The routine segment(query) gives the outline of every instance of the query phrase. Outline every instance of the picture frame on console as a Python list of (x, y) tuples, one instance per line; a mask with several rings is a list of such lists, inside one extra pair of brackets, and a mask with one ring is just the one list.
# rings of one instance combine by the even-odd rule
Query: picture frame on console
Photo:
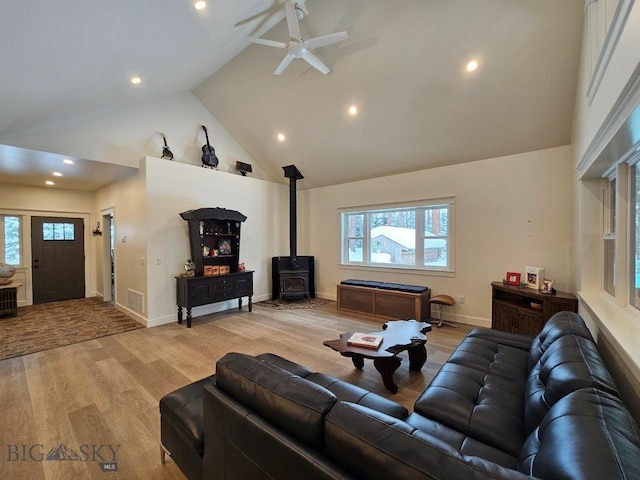
[(521, 278), (521, 274), (516, 272), (507, 272), (506, 274), (505, 281), (506, 279), (506, 284), (511, 285), (516, 285), (516, 286), (520, 285)]

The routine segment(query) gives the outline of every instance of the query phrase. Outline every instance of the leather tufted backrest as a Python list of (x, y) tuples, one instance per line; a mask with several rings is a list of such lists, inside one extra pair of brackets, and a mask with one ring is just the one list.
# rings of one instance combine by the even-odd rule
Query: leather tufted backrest
[(595, 388), (586, 388), (571, 393), (557, 402), (545, 416), (537, 429), (529, 436), (520, 454), (519, 471), (540, 478), (575, 480), (595, 479), (593, 480), (627, 480), (640, 478), (640, 429), (620, 399), (613, 395)]
[(530, 349), (529, 366), (530, 371), (551, 344), (561, 337), (569, 334), (583, 337), (593, 341), (591, 334), (583, 320), (577, 313), (566, 311), (555, 313), (546, 323), (542, 330), (534, 339)]
[(528, 436), (538, 425), (549, 409), (569, 393), (587, 387), (594, 387), (618, 396), (616, 386), (598, 352), (595, 343), (591, 340), (581, 336), (571, 335), (566, 335), (559, 338), (549, 346), (530, 372), (527, 382), (525, 398), (525, 432)]
[(325, 388), (269, 363), (244, 354), (236, 353), (228, 353), (216, 363), (216, 383), (218, 388), (287, 433), (319, 450), (324, 447), (324, 417), (337, 400), (335, 395)]

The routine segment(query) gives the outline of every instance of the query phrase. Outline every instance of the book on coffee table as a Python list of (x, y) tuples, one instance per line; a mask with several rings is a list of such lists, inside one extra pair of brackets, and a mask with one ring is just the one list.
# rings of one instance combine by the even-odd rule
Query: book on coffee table
[(355, 332), (347, 341), (347, 345), (369, 348), (377, 349), (380, 345), (382, 343), (383, 337), (382, 335), (378, 335), (365, 333), (359, 333)]

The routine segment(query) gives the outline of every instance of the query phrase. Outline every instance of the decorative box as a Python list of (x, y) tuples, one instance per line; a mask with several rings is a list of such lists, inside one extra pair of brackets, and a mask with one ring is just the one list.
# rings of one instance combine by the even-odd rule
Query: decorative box
[(220, 267), (216, 265), (205, 265), (204, 268), (204, 276), (212, 276), (219, 275), (220, 273)]
[(545, 269), (541, 267), (537, 267), (527, 266), (525, 272), (525, 278), (527, 287), (534, 288), (538, 290), (542, 287), (545, 275)]
[(221, 265), (219, 268), (219, 273), (220, 275), (229, 274), (230, 272), (230, 266), (226, 265)]

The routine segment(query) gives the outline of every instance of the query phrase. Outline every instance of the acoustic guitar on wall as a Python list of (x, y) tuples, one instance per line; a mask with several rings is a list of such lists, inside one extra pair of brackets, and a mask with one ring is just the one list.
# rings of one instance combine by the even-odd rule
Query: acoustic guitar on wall
[(215, 153), (215, 149), (210, 145), (209, 141), (207, 128), (203, 125), (202, 127), (205, 133), (206, 140), (206, 144), (202, 146), (202, 153), (203, 151), (202, 160), (202, 166), (205, 167), (217, 168), (219, 161)]

